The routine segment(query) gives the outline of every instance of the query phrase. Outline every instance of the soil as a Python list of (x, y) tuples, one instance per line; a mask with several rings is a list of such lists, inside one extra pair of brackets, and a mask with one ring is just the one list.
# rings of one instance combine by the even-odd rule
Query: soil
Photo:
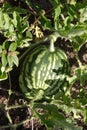
[[(30, 108), (26, 106), (21, 108), (20, 107), (18, 108), (6, 110), (3, 109), (3, 107), (8, 108), (6, 107), (14, 106), (23, 105), (21, 104), (27, 103), (27, 102), (22, 93), (19, 86), (18, 80), (20, 69), (15, 67), (14, 68), (11, 72), (8, 79), (4, 81), (0, 82), (0, 126), (6, 126), (11, 124), (15, 124), (19, 123), (19, 124), (19, 125), (16, 130), (46, 130), (45, 126), (41, 125), (40, 121), (38, 119), (34, 119), (23, 124), (20, 124), (20, 122), (26, 120), (32, 116), (32, 112)], [(63, 50), (64, 50), (68, 57), (70, 64), (71, 69), (73, 75), (73, 69), (75, 69), (78, 65), (76, 60), (75, 57), (73, 50), (69, 42), (67, 40), (67, 42), (63, 40), (60, 39), (56, 42), (60, 44), (56, 44)], [(80, 53), (79, 51), (79, 56), (81, 61), (83, 64), (87, 64), (87, 48), (84, 46), (87, 46), (87, 44), (85, 44), (81, 49)], [(74, 89), (72, 91), (72, 96), (74, 99), (76, 95), (79, 91), (78, 87), (78, 83), (73, 86)], [(83, 128), (83, 130), (87, 130), (87, 125), (82, 122), (81, 120), (77, 120), (78, 125), (81, 125)], [(46, 10), (49, 5), (47, 6), (46, 0), (44, 0), (44, 4), (40, 1), (42, 0), (38, 0), (39, 4), (41, 4), (43, 9), (44, 7)], [(0, 4), (2, 5), (6, 0), (0, 0)], [(9, 128), (7, 127), (0, 129), (1, 130), (9, 130)], [(13, 93), (9, 94), (9, 89), (11, 89)], [(10, 2), (8, 3), (14, 4), (14, 2), (7, 0)], [(33, 0), (34, 2), (36, 1), (34, 0)], [(87, 89), (87, 84), (86, 87)], [(10, 118), (9, 116), (10, 114)]]

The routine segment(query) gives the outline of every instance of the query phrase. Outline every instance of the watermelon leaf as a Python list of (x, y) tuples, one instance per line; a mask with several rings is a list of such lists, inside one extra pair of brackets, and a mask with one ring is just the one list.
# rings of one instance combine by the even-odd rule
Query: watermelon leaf
[[(82, 128), (80, 127), (76, 128), (74, 124), (76, 122), (72, 122), (71, 120), (71, 122), (68, 120), (66, 118), (61, 111), (60, 113), (59, 110), (56, 105), (47, 103), (43, 104), (39, 103), (35, 103), (33, 107), (34, 111), (35, 109), (36, 111), (37, 118), (38, 116), (41, 121), (43, 125), (44, 124), (45, 124), (47, 128), (48, 129), (53, 130), (54, 129), (58, 129), (71, 130), (75, 129), (76, 130), (82, 130)], [(41, 112), (37, 111), (40, 109), (43, 111)]]

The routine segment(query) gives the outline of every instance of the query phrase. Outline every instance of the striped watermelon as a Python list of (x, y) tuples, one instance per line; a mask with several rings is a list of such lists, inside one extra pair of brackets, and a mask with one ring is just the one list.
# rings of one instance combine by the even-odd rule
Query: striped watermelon
[(39, 46), (32, 49), (28, 54), (28, 55), (25, 60), (22, 67), (21, 72), (19, 79), (20, 86), (22, 91), (27, 99), (39, 100), (43, 98), (47, 98), (47, 99), (51, 97), (51, 98), (55, 96), (58, 93), (59, 89), (64, 89), (62, 88), (66, 85), (68, 85), (66, 77), (67, 74), (69, 74), (68, 64), (67, 57), (63, 51), (61, 49), (57, 48), (56, 47), (54, 51), (52, 51), (49, 49), (50, 48), (44, 45), (39, 45)]

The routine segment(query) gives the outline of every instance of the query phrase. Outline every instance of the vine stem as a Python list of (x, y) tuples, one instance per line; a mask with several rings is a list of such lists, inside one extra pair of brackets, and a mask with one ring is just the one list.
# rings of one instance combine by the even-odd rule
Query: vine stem
[(54, 44), (59, 36), (58, 33), (54, 32), (56, 33), (54, 33), (49, 36), (50, 40), (50, 52), (54, 52), (55, 51), (55, 47)]
[[(56, 42), (57, 38), (60, 37), (59, 33), (57, 32), (53, 32), (55, 33), (51, 34), (48, 36), (42, 39), (38, 42), (31, 44), (29, 48), (27, 48), (27, 49), (19, 58), (20, 62), (22, 59), (23, 58), (24, 58), (29, 51), (30, 50), (34, 47), (40, 45), (38, 44), (42, 44), (48, 41), (50, 41), (51, 45), (52, 44), (55, 42)], [(54, 45), (52, 45), (52, 46), (53, 46)]]
[(2, 106), (0, 107), (6, 110), (8, 110), (20, 108), (26, 107), (30, 107), (30, 105), (29, 104), (26, 104), (22, 105), (18, 105), (14, 106), (16, 105), (5, 107), (5, 108)]
[(27, 104), (15, 106), (9, 106), (3, 107), (2, 105), (3, 109), (6, 109), (4, 110), (8, 111), (8, 115), (10, 121), (10, 119), (9, 111), (10, 109), (21, 108), (26, 107), (30, 107), (33, 112), (33, 113), (32, 117), (29, 118), (22, 121), (18, 123), (13, 124), (11, 121), (10, 122), (9, 120), (10, 124), (2, 126), (0, 126), (0, 129), (3, 129), (10, 128), (10, 130), (16, 130), (17, 127), (24, 124), (25, 123), (29, 122), (30, 120), (32, 125), (32, 126), (31, 130), (34, 130), (34, 121), (33, 123), (34, 119), (34, 115), (36, 115), (36, 113), (33, 109), (33, 102), (30, 102), (30, 104)]
[[(6, 107), (8, 107), (11, 94), (12, 94), (11, 87), (12, 86), (11, 81), (10, 73), (8, 73), (9, 81), (9, 88), (8, 95), (9, 93), (8, 97), (8, 101)], [(6, 115), (8, 119), (10, 124), (12, 124), (13, 123), (11, 117), (9, 113), (9, 110), (7, 110), (6, 113)], [(12, 130), (12, 128), (9, 129)], [(14, 130), (15, 130), (15, 129), (14, 128)]]
[(55, 50), (54, 41), (55, 40), (51, 39), (50, 44), (50, 52), (54, 52)]
[[(16, 91), (12, 91), (12, 92), (14, 94), (18, 96), (22, 96), (22, 93), (20, 93)], [(9, 90), (5, 88), (0, 87), (0, 90), (5, 91), (9, 93), (11, 92), (11, 91), (9, 92)]]
[[(3, 126), (0, 126), (0, 129), (12, 128), (14, 128), (14, 129), (18, 127), (18, 126), (23, 125), (23, 124), (28, 122), (32, 120), (32, 116), (31, 118), (29, 118), (20, 122), (15, 124), (11, 124)], [(13, 130), (13, 129), (12, 129), (12, 130)]]
[(78, 63), (79, 67), (83, 66), (82, 65), (82, 64), (78, 56), (78, 52), (75, 52), (76, 59)]

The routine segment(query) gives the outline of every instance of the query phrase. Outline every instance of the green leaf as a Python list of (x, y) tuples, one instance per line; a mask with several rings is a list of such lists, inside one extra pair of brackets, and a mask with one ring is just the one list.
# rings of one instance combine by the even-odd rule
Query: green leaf
[(10, 24), (9, 29), (9, 35), (13, 35), (11, 34), (14, 33), (14, 28), (13, 24)]
[(13, 7), (7, 2), (4, 3), (2, 8), (3, 12), (10, 14), (11, 14), (15, 11), (20, 14), (26, 14), (28, 11), (25, 9), (19, 7), (13, 6)]
[(9, 3), (7, 2), (5, 2), (2, 7), (3, 12), (8, 12), (8, 11), (10, 8), (11, 7)]
[(48, 29), (52, 29), (52, 24), (50, 19), (49, 19), (44, 15), (42, 15), (41, 20), (41, 24), (44, 30)]
[(81, 36), (82, 34), (86, 33), (87, 29), (86, 31), (86, 24), (80, 25), (82, 24), (74, 26), (70, 29), (68, 36), (71, 37)]
[(0, 81), (6, 80), (8, 77), (7, 73), (4, 72), (3, 74), (0, 74)]
[(24, 32), (28, 29), (28, 24), (23, 24), (25, 25), (21, 25), (20, 31), (23, 33)]
[(4, 41), (6, 42), (3, 42), (2, 47), (3, 50), (8, 50), (9, 46), (9, 42), (8, 41)]
[(53, 17), (54, 15), (54, 24), (56, 31), (58, 29), (59, 25), (59, 16), (61, 13), (61, 9), (59, 4), (54, 10)]
[(20, 18), (19, 14), (15, 11), (13, 13), (13, 17), (12, 22), (15, 27), (17, 27), (19, 21), (20, 24)]
[(3, 14), (1, 8), (0, 10), (0, 30), (3, 28), (4, 20)]
[(49, 0), (49, 1), (54, 7), (59, 4), (60, 0), (56, 0), (52, 1), (54, 0)]
[(28, 10), (18, 7), (12, 7), (11, 10), (12, 11), (14, 12), (15, 11), (20, 14), (27, 14), (28, 12)]
[(17, 67), (19, 63), (19, 60), (16, 54), (15, 53), (11, 55), (11, 53), (10, 55), (9, 53), (7, 57), (9, 66), (12, 67), (14, 63)]
[(3, 67), (4, 66), (8, 65), (7, 64), (7, 55), (3, 53), (2, 54), (1, 59)]
[(87, 80), (87, 66), (82, 66), (80, 67), (75, 70), (77, 78), (78, 78), (79, 81), (80, 79), (80, 84), (81, 86), (85, 85), (85, 83)]
[(61, 9), (59, 4), (54, 10), (54, 20), (58, 19), (58, 18), (61, 13)]
[(7, 29), (9, 29), (9, 27), (11, 23), (10, 24), (10, 19), (8, 15), (7, 14), (3, 14), (4, 18), (4, 27), (5, 31)]
[(8, 77), (6, 72), (5, 71), (5, 66), (4, 68), (0, 62), (0, 81), (2, 81), (6, 79), (8, 78), (6, 77)]
[(12, 55), (8, 55), (7, 58), (9, 66), (12, 67), (13, 65), (13, 59)]
[(13, 58), (13, 62), (18, 68), (19, 62), (19, 60), (16, 54), (15, 53), (12, 57)]
[(75, 5), (76, 4), (76, 0), (67, 0), (67, 3), (70, 4)]
[(5, 72), (5, 66), (2, 66), (2, 64), (0, 70), (1, 68), (0, 72), (1, 70), (1, 73)]
[(74, 123), (71, 118), (71, 120), (66, 120), (66, 118), (61, 111), (60, 113), (59, 110), (56, 105), (51, 104), (47, 103), (43, 104), (39, 103), (34, 103), (34, 108), (33, 109), (37, 110), (41, 109), (42, 111), (43, 112), (36, 111), (37, 114), (42, 123), (46, 125), (47, 129), (53, 130), (54, 128), (58, 130), (58, 129), (71, 130), (82, 130), (81, 127), (77, 128), (74, 126)]
[(69, 5), (71, 6), (66, 5), (67, 7), (69, 18), (72, 20), (77, 19), (79, 15), (78, 14), (76, 7), (73, 5)]
[(83, 7), (85, 8), (80, 9), (80, 22), (82, 23), (86, 21), (87, 21), (87, 6)]
[(17, 43), (15, 41), (13, 44), (12, 42), (10, 46), (9, 47), (9, 51), (15, 51), (17, 47)]
[(2, 46), (0, 44), (0, 53), (2, 53)]
[(31, 32), (27, 30), (26, 33), (26, 37), (30, 39), (30, 41), (31, 41), (33, 37)]

